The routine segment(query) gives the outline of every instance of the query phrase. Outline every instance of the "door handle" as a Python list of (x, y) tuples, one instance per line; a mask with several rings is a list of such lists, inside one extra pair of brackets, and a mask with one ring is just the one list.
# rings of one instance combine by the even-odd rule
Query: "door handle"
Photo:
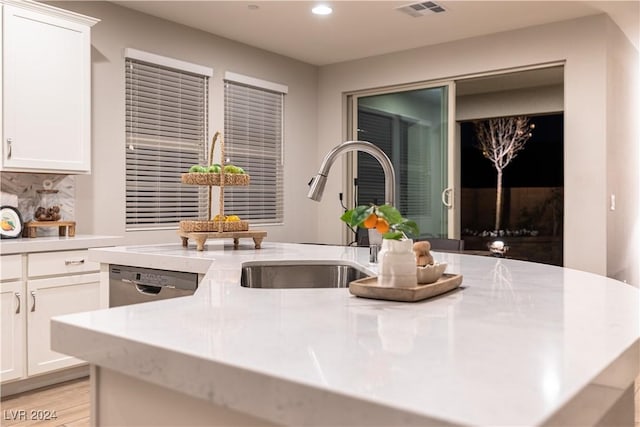
[(452, 208), (453, 204), (451, 200), (451, 195), (453, 191), (454, 190), (450, 187), (446, 187), (442, 192), (441, 197), (442, 203), (448, 208)]
[(14, 295), (17, 301), (17, 307), (15, 313), (15, 314), (19, 314), (21, 310), (21, 295), (19, 292), (15, 292)]
[(11, 159), (12, 155), (12, 140), (11, 138), (7, 138), (6, 143), (7, 141), (7, 158), (8, 160)]
[(147, 285), (137, 284), (136, 282), (135, 286), (136, 290), (140, 293), (146, 295), (150, 295), (152, 296), (157, 295), (161, 292), (162, 288), (157, 286)]
[(30, 311), (33, 312), (35, 312), (36, 306), (36, 295), (35, 291), (31, 291), (30, 293), (32, 297), (33, 301), (33, 303), (32, 307)]

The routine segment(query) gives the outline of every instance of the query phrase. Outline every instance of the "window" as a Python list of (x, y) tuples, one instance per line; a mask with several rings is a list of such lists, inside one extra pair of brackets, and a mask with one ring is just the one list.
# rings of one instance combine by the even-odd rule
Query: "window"
[(225, 73), (225, 154), (228, 162), (242, 167), (251, 177), (251, 184), (246, 187), (233, 187), (225, 188), (225, 213), (237, 215), (253, 224), (283, 224), (283, 119), (284, 97), (288, 87), (232, 73)]
[(190, 165), (206, 163), (205, 151), (208, 128), (208, 79), (212, 74), (212, 69), (130, 49), (125, 50), (126, 81), (126, 230), (176, 228), (181, 219), (205, 217), (207, 212), (205, 187), (183, 185), (180, 181), (181, 173), (188, 171)]

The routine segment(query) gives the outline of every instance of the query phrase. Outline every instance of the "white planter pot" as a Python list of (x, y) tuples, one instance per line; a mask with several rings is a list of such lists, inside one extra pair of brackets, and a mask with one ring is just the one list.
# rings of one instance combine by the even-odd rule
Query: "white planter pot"
[(413, 287), (417, 285), (416, 264), (415, 255), (413, 251), (413, 243), (412, 239), (400, 240), (383, 239), (382, 248), (379, 254), (378, 281), (379, 285), (383, 286), (398, 287)]

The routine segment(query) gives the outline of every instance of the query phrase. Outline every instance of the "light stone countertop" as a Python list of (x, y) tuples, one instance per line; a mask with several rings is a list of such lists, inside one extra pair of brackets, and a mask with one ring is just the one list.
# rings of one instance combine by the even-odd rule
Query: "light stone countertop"
[(216, 241), (201, 252), (177, 244), (91, 249), (89, 259), (106, 263), (197, 272), (208, 271), (194, 296), (58, 317), (52, 321), (52, 349), (79, 357), (96, 365), (284, 425), (539, 425), (551, 422), (585, 425), (594, 423), (636, 378), (640, 368), (640, 292), (632, 286), (594, 274), (540, 264), (478, 256), (433, 252), (436, 260), (449, 263), (447, 272), (464, 274), (462, 289), (419, 303), (398, 303), (353, 297), (347, 289), (299, 289), (287, 290), (242, 288), (239, 283), (242, 262), (257, 260), (333, 260), (360, 264), (375, 273), (377, 268), (368, 264), (368, 248), (359, 248), (265, 242), (260, 250), (243, 244), (237, 251)]
[(3, 239), (0, 244), (0, 252), (2, 255), (39, 252), (83, 249), (97, 247), (122, 245), (124, 238), (116, 236), (90, 235), (77, 235), (73, 237), (61, 236), (55, 236), (28, 238), (24, 237), (13, 239)]

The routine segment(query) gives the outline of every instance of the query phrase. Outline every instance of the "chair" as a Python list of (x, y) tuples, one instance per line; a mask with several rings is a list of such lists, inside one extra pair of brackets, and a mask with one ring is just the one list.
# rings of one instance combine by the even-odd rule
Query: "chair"
[[(444, 252), (464, 252), (464, 240), (441, 238), (435, 238), (427, 237), (425, 238), (418, 238), (414, 239), (415, 242), (420, 241), (429, 241), (431, 245), (432, 250)], [(356, 241), (358, 246), (368, 246), (369, 244), (368, 234), (367, 230), (359, 229), (358, 232)]]
[(418, 239), (415, 239), (415, 241), (429, 241), (432, 250), (446, 252), (463, 252), (464, 248), (464, 240), (441, 238), (422, 238)]

